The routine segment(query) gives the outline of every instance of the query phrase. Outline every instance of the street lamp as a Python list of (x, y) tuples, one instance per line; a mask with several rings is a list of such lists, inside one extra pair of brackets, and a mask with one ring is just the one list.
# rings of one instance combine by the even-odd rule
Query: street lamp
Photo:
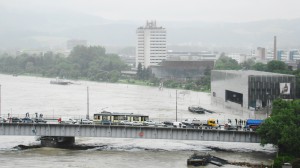
[(269, 115), (269, 94), (270, 93), (266, 92), (267, 98), (267, 104), (266, 102), (267, 110), (267, 118)]
[(1, 115), (1, 84), (0, 86), (0, 117)]
[(176, 123), (177, 121), (177, 89), (176, 91)]

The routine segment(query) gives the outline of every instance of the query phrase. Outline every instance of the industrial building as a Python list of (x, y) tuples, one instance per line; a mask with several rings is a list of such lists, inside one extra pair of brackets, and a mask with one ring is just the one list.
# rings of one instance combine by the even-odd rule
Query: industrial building
[(155, 66), (151, 66), (152, 73), (158, 78), (162, 79), (173, 79), (180, 80), (195, 79), (199, 79), (205, 75), (205, 73), (210, 71), (214, 66), (214, 61), (212, 60), (191, 61), (175, 61), (165, 60), (160, 64)]
[(296, 95), (296, 79), (294, 75), (290, 75), (257, 71), (249, 70), (211, 70), (211, 93), (212, 103), (221, 104), (225, 105), (228, 104), (234, 104), (244, 109), (257, 109), (266, 107), (270, 107), (273, 100), (278, 98), (287, 99), (294, 99)]

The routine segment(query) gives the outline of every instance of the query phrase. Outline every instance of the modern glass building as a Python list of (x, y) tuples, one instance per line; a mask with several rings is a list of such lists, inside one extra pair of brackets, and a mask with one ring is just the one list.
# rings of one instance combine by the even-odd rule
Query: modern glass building
[(287, 99), (294, 99), (296, 94), (295, 95), (296, 87), (296, 79), (294, 75), (290, 75), (257, 71), (249, 70), (212, 70), (211, 75), (211, 97), (213, 103), (234, 103), (239, 105), (243, 108), (258, 108), (265, 107), (269, 104), (270, 105), (274, 99), (278, 98)]

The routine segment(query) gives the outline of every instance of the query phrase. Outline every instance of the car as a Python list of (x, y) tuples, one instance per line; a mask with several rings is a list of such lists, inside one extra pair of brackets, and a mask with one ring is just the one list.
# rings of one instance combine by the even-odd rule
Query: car
[(143, 123), (145, 125), (151, 126), (155, 126), (156, 122), (151, 120), (148, 120)]
[(7, 119), (6, 119), (2, 117), (0, 117), (0, 123), (4, 123), (7, 122)]
[(21, 119), (22, 123), (34, 123), (34, 122), (31, 118), (25, 117), (27, 118), (23, 118)]
[(186, 128), (186, 125), (181, 122), (173, 122), (173, 127), (178, 128)]
[(132, 125), (132, 122), (131, 122), (127, 120), (120, 121), (120, 124), (123, 125)]
[(34, 121), (36, 123), (47, 123), (47, 121), (41, 118), (35, 118)]
[(167, 126), (163, 123), (159, 122), (154, 125), (156, 127), (163, 127)]
[(10, 118), (11, 123), (22, 123), (22, 120), (20, 118), (16, 117), (11, 117), (13, 118)]
[(173, 127), (173, 125), (174, 127), (173, 122), (169, 121), (164, 121), (163, 123), (165, 127)]
[(92, 124), (93, 122), (87, 119), (81, 119), (76, 121), (78, 122), (76, 123), (83, 124)]
[(101, 120), (100, 124), (105, 125), (112, 125), (112, 122), (109, 120)]
[(74, 124), (77, 122), (75, 121), (71, 118), (67, 117), (62, 117), (58, 119), (58, 123), (63, 124)]
[(142, 126), (144, 124), (142, 123), (137, 121), (133, 121), (131, 125), (134, 126)]

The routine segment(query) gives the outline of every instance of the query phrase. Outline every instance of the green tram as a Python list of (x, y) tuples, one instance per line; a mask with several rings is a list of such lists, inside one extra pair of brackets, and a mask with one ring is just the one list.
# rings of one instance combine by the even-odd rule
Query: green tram
[(130, 113), (124, 113), (112, 112), (103, 111), (103, 112), (94, 114), (94, 118), (93, 122), (96, 124), (117, 124), (121, 122), (122, 121), (127, 121), (131, 122), (135, 121), (143, 123), (145, 121), (149, 120), (149, 116), (145, 115), (136, 114)]

